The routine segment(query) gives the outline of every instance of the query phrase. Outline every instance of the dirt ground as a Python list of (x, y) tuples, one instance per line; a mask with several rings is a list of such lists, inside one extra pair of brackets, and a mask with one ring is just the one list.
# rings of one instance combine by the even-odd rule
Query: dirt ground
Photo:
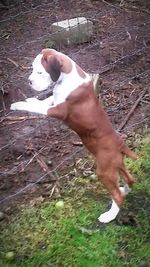
[(51, 34), (50, 26), (53, 22), (78, 16), (84, 16), (92, 21), (94, 26), (94, 32), (92, 40), (88, 43), (67, 47), (60, 44), (55, 48), (67, 54), (84, 69), (89, 72), (100, 74), (100, 94), (105, 108), (116, 130), (125, 119), (141, 94), (147, 88), (139, 103), (121, 130), (125, 134), (134, 141), (132, 147), (138, 145), (138, 135), (148, 131), (149, 117), (149, 87), (150, 80), (149, 76), (150, 70), (150, 6), (149, 1), (136, 1), (132, 0), (124, 1), (77, 1), (73, 0), (69, 1), (57, 0), (53, 1), (28, 1), (23, 1), (19, 4), (14, 1), (8, 1), (10, 6), (0, 6), (0, 18), (1, 22), (0, 37), (0, 76), (1, 80), (0, 97), (0, 121), (1, 125), (0, 130), (0, 203), (1, 209), (11, 213), (14, 208), (27, 201), (43, 201), (44, 198), (59, 197), (61, 190), (61, 182), (64, 178), (63, 186), (67, 186), (67, 181), (80, 173), (85, 175), (93, 172), (93, 165), (86, 150), (82, 146), (77, 136), (59, 121), (32, 114), (12, 112), (9, 109), (11, 103), (37, 94), (29, 89), (27, 79), (31, 71), (30, 67), (33, 59), (41, 49), (48, 45)]

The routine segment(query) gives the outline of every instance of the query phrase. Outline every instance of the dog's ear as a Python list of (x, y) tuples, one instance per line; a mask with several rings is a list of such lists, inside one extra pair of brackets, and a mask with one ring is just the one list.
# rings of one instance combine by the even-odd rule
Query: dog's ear
[(56, 82), (58, 79), (61, 73), (61, 70), (62, 66), (56, 56), (52, 55), (48, 55), (50, 56), (43, 56), (43, 64), (46, 70), (50, 75), (53, 81)]

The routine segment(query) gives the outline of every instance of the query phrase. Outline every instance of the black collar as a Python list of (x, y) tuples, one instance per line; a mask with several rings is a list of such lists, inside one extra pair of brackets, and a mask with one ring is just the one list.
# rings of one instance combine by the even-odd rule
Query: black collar
[(36, 96), (37, 99), (42, 100), (46, 99), (53, 94), (53, 92), (52, 88), (49, 88), (44, 91), (40, 93)]
[(53, 84), (45, 90), (40, 93), (36, 96), (37, 99), (42, 100), (46, 99), (50, 96), (53, 95), (53, 91), (55, 86), (59, 84), (61, 84), (61, 80), (59, 81), (53, 82)]

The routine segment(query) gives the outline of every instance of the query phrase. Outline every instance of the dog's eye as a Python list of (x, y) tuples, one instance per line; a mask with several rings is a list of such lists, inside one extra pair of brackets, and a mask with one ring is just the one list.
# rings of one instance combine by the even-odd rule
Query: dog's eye
[(38, 71), (37, 72), (38, 74), (42, 74), (42, 72)]

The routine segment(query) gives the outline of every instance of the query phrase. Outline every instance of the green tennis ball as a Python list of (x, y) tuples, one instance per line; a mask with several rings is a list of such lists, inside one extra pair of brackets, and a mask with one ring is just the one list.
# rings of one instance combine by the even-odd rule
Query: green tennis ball
[(64, 201), (62, 200), (60, 200), (56, 202), (55, 207), (59, 209), (63, 209), (64, 207)]
[(14, 252), (12, 251), (10, 251), (5, 254), (5, 258), (9, 261), (10, 261), (14, 260), (15, 256)]

